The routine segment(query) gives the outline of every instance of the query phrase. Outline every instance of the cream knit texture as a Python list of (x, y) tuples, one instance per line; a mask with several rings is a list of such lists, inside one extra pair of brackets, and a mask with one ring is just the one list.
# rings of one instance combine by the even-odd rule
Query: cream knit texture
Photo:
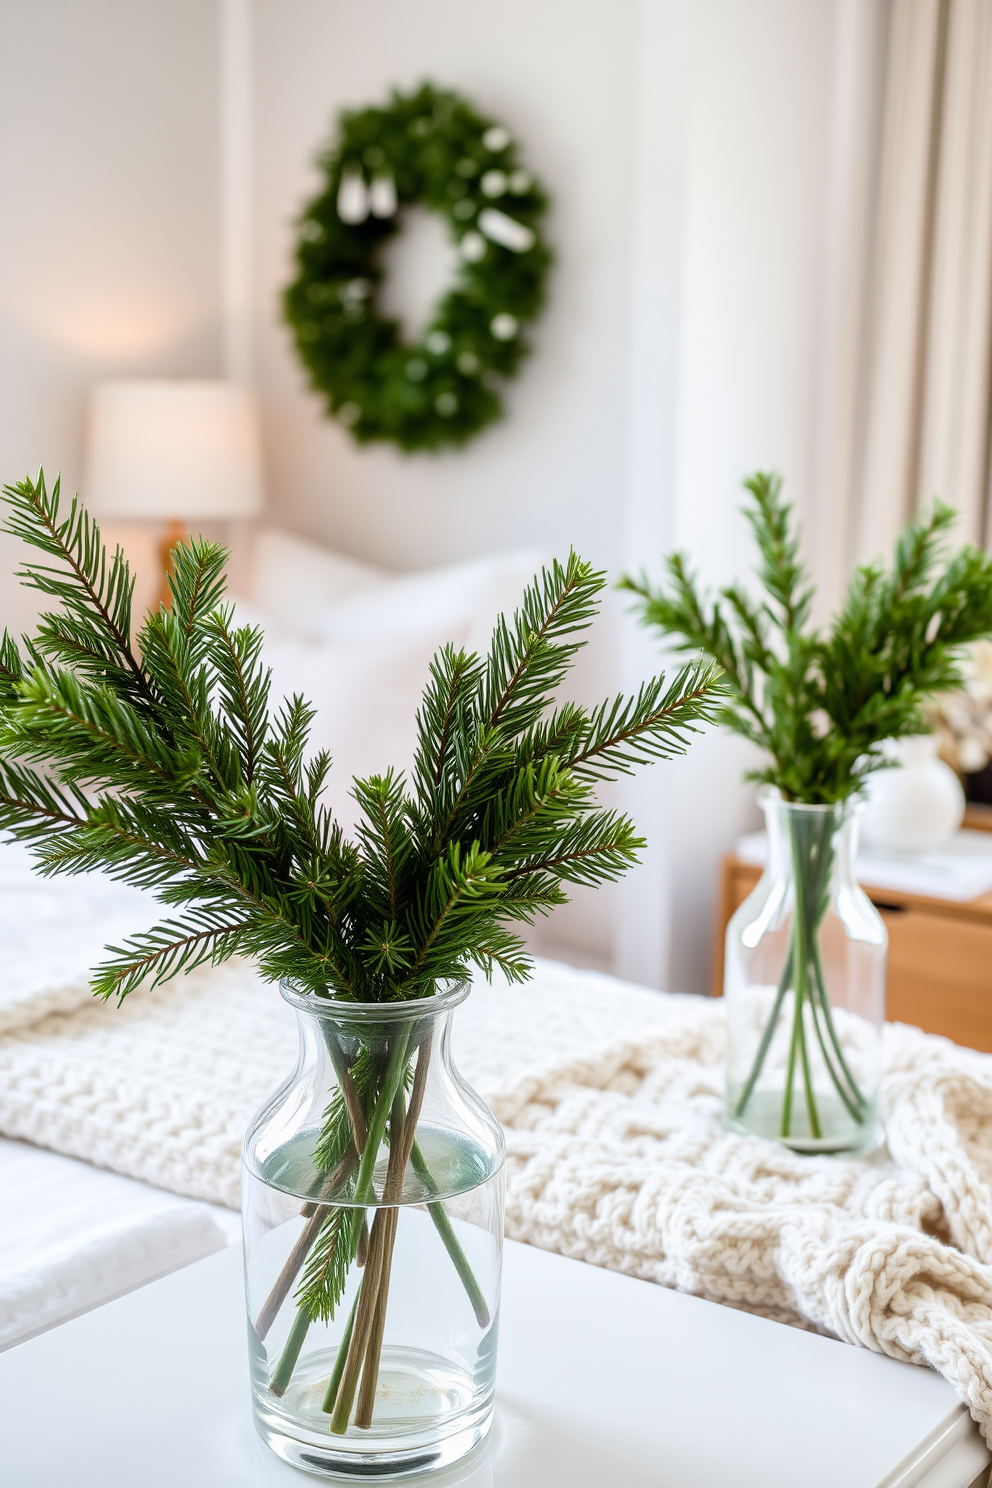
[[(455, 1056), (463, 1072), (489, 1101), (508, 1134), (508, 1235), (581, 1259), (795, 1324), (827, 1331), (849, 1342), (939, 1370), (953, 1385), (990, 1442), (992, 1438), (992, 1059), (896, 1024), (884, 1030), (884, 1081), (888, 1145), (868, 1160), (796, 1157), (773, 1143), (729, 1133), (721, 1125), (724, 1030), (722, 1003), (653, 993), (598, 975), (540, 962), (534, 982), (523, 988), (479, 986), (455, 1018)], [(239, 1141), (255, 1108), (293, 1066), (296, 1042), (293, 1014), (248, 968), (236, 963), (130, 997), (120, 1010), (97, 1005), (24, 1022), (0, 1040), (0, 1131), (192, 1196), (237, 1206)]]

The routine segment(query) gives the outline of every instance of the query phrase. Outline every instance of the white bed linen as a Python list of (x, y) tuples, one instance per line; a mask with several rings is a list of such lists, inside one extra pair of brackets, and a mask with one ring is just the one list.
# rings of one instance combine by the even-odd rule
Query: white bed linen
[(154, 924), (162, 913), (151, 894), (118, 882), (101, 871), (64, 878), (45, 879), (35, 870), (33, 857), (26, 845), (0, 836), (0, 1034), (52, 1012), (68, 1012), (91, 1001), (89, 970), (104, 958), (104, 947)]
[(231, 1244), (240, 1236), (240, 1216), (217, 1206), (191, 1200), (25, 1143), (0, 1139), (0, 1351)]

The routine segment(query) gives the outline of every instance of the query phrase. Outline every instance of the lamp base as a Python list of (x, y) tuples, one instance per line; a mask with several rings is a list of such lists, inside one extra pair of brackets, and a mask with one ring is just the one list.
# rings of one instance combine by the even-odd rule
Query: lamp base
[(174, 548), (187, 537), (187, 527), (179, 518), (173, 518), (169, 522), (166, 532), (159, 545), (159, 557), (162, 577), (158, 603), (167, 610), (171, 608), (172, 594), (169, 579), (174, 570), (172, 556)]

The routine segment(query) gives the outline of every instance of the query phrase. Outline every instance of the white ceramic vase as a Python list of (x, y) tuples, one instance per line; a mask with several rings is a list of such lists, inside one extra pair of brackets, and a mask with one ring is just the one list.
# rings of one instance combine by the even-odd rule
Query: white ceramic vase
[(887, 752), (900, 763), (895, 767), (881, 771), (869, 777), (865, 791), (867, 807), (861, 819), (861, 839), (865, 847), (875, 851), (901, 853), (922, 853), (935, 850), (948, 842), (961, 825), (965, 809), (964, 793), (957, 775), (937, 754), (937, 739), (932, 736), (917, 736), (889, 742)]

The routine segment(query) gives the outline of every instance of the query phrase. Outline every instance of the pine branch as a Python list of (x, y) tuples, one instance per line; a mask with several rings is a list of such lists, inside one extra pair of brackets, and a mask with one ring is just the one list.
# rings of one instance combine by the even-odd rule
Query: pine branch
[(169, 979), (180, 970), (188, 972), (208, 960), (215, 964), (237, 953), (244, 933), (249, 927), (249, 920), (231, 921), (211, 908), (190, 910), (184, 919), (166, 921), (150, 930), (128, 937), (122, 947), (109, 947), (111, 957), (95, 969), (92, 983), (94, 994), (105, 1001), (114, 995), (120, 1003), (127, 994), (149, 978), (151, 988)]
[(0, 757), (0, 830), (10, 831), (16, 839), (28, 842), (44, 841), (50, 837), (53, 829), (73, 829), (87, 820), (88, 800), (74, 784), (61, 785), (15, 761)]
[(591, 788), (562, 766), (556, 757), (547, 757), (536, 762), (529, 760), (506, 777), (499, 790), (488, 802), (477, 827), (479, 845), (484, 848), (493, 864), (503, 868), (531, 851), (529, 843), (536, 834), (540, 842), (557, 837), (561, 828), (590, 807)]
[(348, 841), (321, 798), (331, 764), (326, 754), (307, 755), (313, 711), (301, 697), (292, 698), (271, 718), (260, 631), (238, 625), (223, 598), (224, 553), (215, 545), (196, 541), (175, 550), (171, 608), (147, 616), (139, 635), (140, 663), (129, 647), (131, 582), (120, 555), (108, 561), (95, 526), (76, 503), (64, 518), (40, 480), (6, 492), (17, 534), (45, 555), (46, 563), (29, 565), (28, 579), (62, 604), (20, 652), (7, 637), (0, 645), (0, 822), (34, 845), (43, 873), (82, 872), (96, 867), (154, 892), (174, 913), (164, 923), (112, 950), (93, 984), (102, 996), (117, 995), (235, 953), (253, 957), (264, 977), (289, 980), (305, 991), (363, 1002), (421, 997), (475, 965), (523, 980), (530, 964), (515, 928), (565, 902), (564, 885), (603, 883), (626, 871), (641, 844), (629, 821), (596, 807), (593, 783), (680, 751), (720, 704), (715, 669), (693, 661), (669, 685), (661, 678), (588, 712), (571, 703), (549, 712), (593, 614), (604, 579), (575, 555), (538, 575), (511, 621), (499, 619), (486, 658), (444, 647), (435, 658), (420, 710), (412, 789), (394, 772), (354, 782), (360, 817), (355, 842)]
[[(61, 517), (59, 480), (49, 495), (42, 471), (35, 483), (27, 478), (2, 490), (10, 512), (3, 529), (55, 560), (55, 566), (30, 562), (17, 574), (27, 586), (58, 600), (63, 608), (63, 615), (43, 615), (35, 643), (44, 655), (71, 665), (84, 664), (87, 671), (102, 670), (110, 683), (154, 708), (156, 701), (131, 647), (131, 611), (134, 583), (120, 547), (109, 560), (97, 525), (75, 497), (65, 518)], [(73, 622), (80, 622), (89, 630), (89, 650), (80, 647), (81, 633)], [(62, 650), (74, 633), (68, 655)]]
[(191, 878), (202, 872), (204, 863), (190, 837), (177, 820), (136, 800), (107, 796), (87, 806), (86, 818), (53, 843), (42, 843), (36, 857), (42, 874), (90, 872), (99, 869), (138, 888), (162, 888), (179, 885), (188, 893)]
[[(476, 966), (491, 981), (495, 969), (499, 969), (509, 983), (523, 983), (530, 979), (534, 968), (532, 961), (519, 937), (508, 932), (497, 924), (481, 933), (473, 942), (466, 955), (466, 963)], [(523, 917), (527, 918), (536, 912), (535, 908), (537, 901), (530, 896), (521, 899)], [(559, 893), (556, 903), (561, 904), (567, 902), (566, 896)], [(510, 903), (513, 894), (508, 892), (505, 902)]]
[(744, 481), (744, 486), (753, 496), (753, 506), (745, 511), (760, 553), (759, 578), (764, 589), (780, 607), (781, 615), (769, 614), (786, 638), (801, 631), (809, 615), (813, 594), (805, 568), (799, 559), (799, 535), (792, 532), (792, 508), (781, 500), (782, 480), (777, 474), (759, 472)]
[(312, 1321), (327, 1321), (332, 1319), (343, 1294), (349, 1269), (355, 1257), (347, 1222), (351, 1211), (340, 1207), (328, 1210), (328, 1216), (310, 1253), (300, 1287), (296, 1294), (296, 1301)]
[(229, 554), (221, 545), (198, 538), (177, 545), (172, 552), (172, 567), (167, 578), (173, 601), (169, 613), (189, 644), (199, 644), (201, 655), (206, 653), (209, 636), (205, 621), (219, 608), (225, 592), (225, 568)]
[(630, 819), (616, 813), (603, 811), (580, 819), (569, 826), (561, 835), (556, 846), (551, 852), (528, 859), (507, 873), (505, 882), (510, 884), (537, 874), (573, 884), (593, 886), (614, 880), (637, 862), (637, 852), (645, 846), (645, 839), (637, 835)]
[(725, 693), (719, 666), (694, 662), (683, 668), (666, 689), (664, 675), (644, 684), (632, 700), (620, 696), (602, 706), (590, 717), (586, 729), (574, 735), (575, 750), (563, 753), (563, 763), (582, 778), (609, 781), (651, 760), (668, 759), (687, 750), (690, 735), (701, 731), (701, 725), (715, 721)]
[(389, 770), (386, 775), (355, 781), (353, 794), (363, 813), (357, 830), (366, 868), (366, 890), (379, 913), (394, 923), (399, 912), (404, 883), (412, 849), (405, 819), (405, 798), (402, 777)]
[(290, 833), (297, 841), (297, 857), (301, 848), (309, 866), (308, 873), (313, 877), (315, 862), (330, 854), (336, 857), (339, 850), (340, 830), (320, 807), (319, 802), (330, 768), (330, 757), (322, 750), (305, 764), (304, 757), (314, 710), (297, 694), (280, 709), (260, 754), (257, 776), (260, 790), (268, 795)]
[(572, 658), (583, 643), (563, 639), (587, 628), (596, 614), (596, 597), (605, 586), (605, 576), (577, 557), (573, 549), (564, 567), (556, 561), (529, 586), (511, 625), (500, 615), (495, 628), (486, 667), (481, 710), (483, 728), (514, 736), (538, 720), (549, 693), (553, 692), (567, 673)]
[[(23, 665), (16, 644), (5, 628), (0, 643), (0, 680), (9, 687), (21, 680), (23, 673)], [(12, 699), (16, 694), (10, 693)]]
[[(417, 715), (417, 744), (414, 766), (414, 779), (419, 799), (423, 804), (433, 800), (453, 767), (453, 740), (459, 713), (468, 711), (479, 692), (483, 672), (478, 658), (463, 651), (456, 651), (449, 643), (440, 650), (431, 662), (430, 679)], [(464, 733), (464, 721), (460, 731)]]
[(777, 476), (758, 474), (745, 483), (753, 502), (746, 512), (759, 550), (759, 577), (769, 601), (756, 608), (737, 585), (721, 591), (730, 617), (716, 601), (709, 607), (680, 556), (669, 560), (669, 590), (654, 591), (646, 581), (625, 580), (623, 586), (638, 595), (643, 622), (659, 628), (678, 650), (701, 649), (723, 666), (731, 700), (718, 719), (768, 752), (771, 763), (752, 777), (776, 786), (787, 799), (826, 803), (843, 800), (858, 790), (867, 775), (888, 764), (881, 741), (924, 730), (923, 704), (931, 694), (959, 686), (962, 646), (992, 633), (992, 558), (968, 547), (947, 561), (943, 544), (955, 513), (938, 503), (931, 512), (906, 526), (896, 545), (891, 571), (872, 564), (856, 570), (828, 636), (822, 637), (807, 625), (814, 593), (799, 557), (799, 540)]
[(435, 863), (429, 872), (422, 904), (416, 905), (412, 916), (417, 932), (415, 943), (420, 945), (409, 975), (399, 984), (398, 993), (410, 996), (409, 985), (418, 986), (427, 978), (434, 980), (457, 975), (467, 942), (461, 931), (461, 921), (478, 922), (477, 910), (500, 893), (499, 872), (491, 863), (490, 855), (473, 843), (464, 856), (459, 843), (451, 843), (445, 858)]
[(264, 637), (259, 627), (239, 627), (231, 630), (231, 612), (213, 611), (207, 621), (207, 630), (214, 642), (211, 655), (219, 681), (221, 695), (239, 751), (244, 779), (249, 784), (253, 782), (257, 761), (267, 735), (270, 672), (261, 666), (260, 657)]
[(109, 685), (85, 686), (69, 671), (48, 672), (37, 667), (20, 685), (20, 704), (8, 709), (0, 733), (0, 747), (28, 760), (43, 761), (57, 754), (63, 780), (103, 782), (121, 788), (166, 793), (171, 800), (174, 789), (190, 787), (199, 772), (199, 759), (187, 751), (170, 752), (169, 744), (135, 708), (127, 697), (119, 696)]
[(200, 754), (212, 783), (222, 791), (236, 790), (241, 780), (241, 770), (236, 748), (229, 732), (220, 726), (211, 709), (210, 694), (215, 675), (204, 660), (205, 645), (202, 638), (192, 640), (182, 617), (161, 609), (147, 619), (140, 636), (144, 668), (154, 683), (162, 700), (162, 709), (173, 739)]

